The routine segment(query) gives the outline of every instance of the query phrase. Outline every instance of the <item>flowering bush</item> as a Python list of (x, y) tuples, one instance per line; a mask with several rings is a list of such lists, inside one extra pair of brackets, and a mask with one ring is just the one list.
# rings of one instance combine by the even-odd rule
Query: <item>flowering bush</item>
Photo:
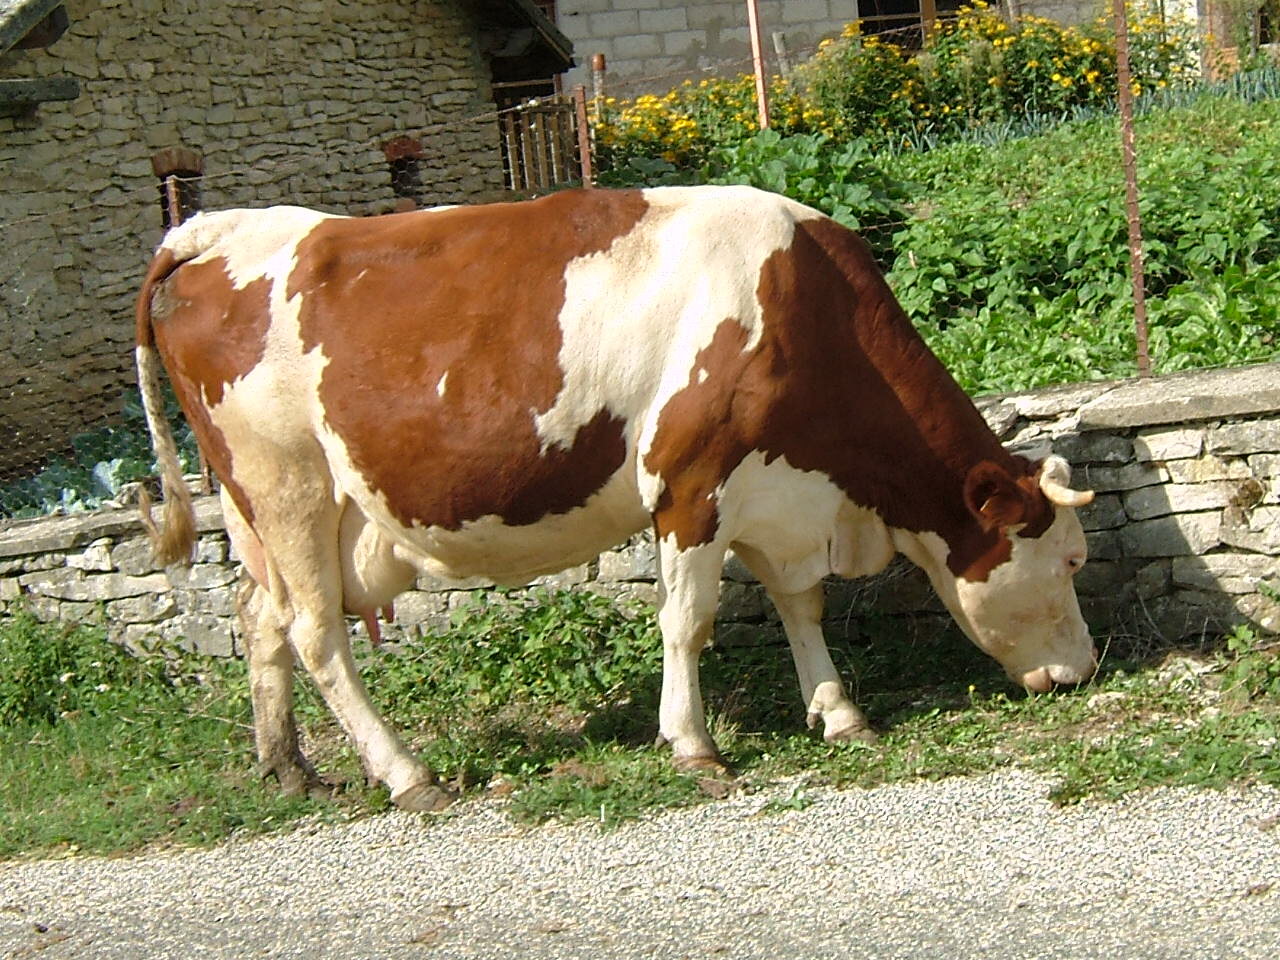
[(926, 51), (916, 58), (923, 76), (925, 95), (918, 112), (935, 127), (948, 127), (1010, 118), (1037, 112), (1059, 112), (1077, 105), (1102, 105), (1114, 94), (1115, 52), (1102, 22), (1081, 28), (1067, 27), (1042, 17), (1026, 16), (1011, 24), (979, 3), (972, 7), (960, 7), (957, 19), (939, 25)]
[[(921, 134), (949, 136), (972, 126), (1108, 103), (1116, 93), (1116, 58), (1113, 25), (1108, 15), (1077, 28), (1032, 15), (1009, 22), (982, 0), (978, 0), (935, 28), (922, 51), (913, 53), (877, 36), (863, 36), (858, 22), (847, 25), (839, 37), (824, 41), (813, 58), (797, 70), (792, 82), (776, 77), (771, 80), (772, 125), (783, 135), (811, 133), (846, 142), (860, 137), (877, 146), (916, 142)], [(640, 158), (659, 159), (685, 171), (701, 167), (715, 148), (735, 143), (758, 132), (752, 76), (687, 82), (663, 96), (645, 95), (628, 102), (608, 101), (595, 135), (603, 169), (618, 169)], [(1130, 9), (1130, 45), (1135, 93), (1187, 83), (1198, 75), (1199, 51), (1195, 23), (1166, 15), (1145, 2)]]
[[(604, 100), (601, 120), (594, 127), (600, 163), (605, 169), (623, 167), (634, 158), (660, 159), (680, 168), (698, 167), (714, 148), (738, 142), (759, 131), (753, 75), (745, 74), (734, 77), (689, 81), (661, 96), (644, 94), (631, 101)], [(771, 126), (783, 134), (821, 131), (822, 116), (800, 100), (792, 86), (781, 77), (770, 78)]]
[(1163, 14), (1153, 2), (1145, 5), (1128, 5), (1129, 53), (1136, 94), (1158, 89), (1190, 85), (1200, 78), (1201, 39), (1196, 21), (1186, 17)]
[(858, 22), (846, 26), (838, 39), (824, 41), (813, 59), (797, 73), (797, 79), (814, 117), (818, 117), (821, 131), (845, 139), (857, 137), (880, 140), (914, 124), (922, 90), (918, 65), (901, 47), (874, 36), (862, 37)]

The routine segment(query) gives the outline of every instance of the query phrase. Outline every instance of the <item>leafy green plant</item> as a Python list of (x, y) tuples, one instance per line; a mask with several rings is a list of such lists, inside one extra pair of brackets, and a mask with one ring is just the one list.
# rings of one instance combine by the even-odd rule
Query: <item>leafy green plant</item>
[(1236, 694), (1248, 700), (1265, 697), (1280, 701), (1280, 645), (1273, 641), (1269, 643), (1252, 627), (1238, 626), (1225, 639), (1225, 651), (1220, 660), (1223, 672), (1225, 690), (1230, 694)]
[(139, 660), (115, 645), (104, 643), (101, 629), (84, 626), (39, 624), (27, 614), (8, 620), (0, 648), (0, 726), (22, 723), (52, 724), (69, 715), (100, 715), (116, 709), (120, 696), (140, 691), (167, 691), (169, 683), (162, 660)]
[[(989, 392), (1133, 373), (1132, 312), (1125, 226), (1113, 123), (1101, 118), (1066, 125), (1044, 136), (985, 149), (973, 143), (951, 144), (921, 155), (902, 154), (885, 167), (896, 179), (916, 184), (915, 218), (893, 238), (897, 255), (888, 277), (899, 298), (941, 358), (969, 391)], [(1280, 231), (1280, 200), (1272, 171), (1280, 141), (1280, 104), (1223, 97), (1143, 115), (1138, 132), (1143, 165), (1143, 211), (1153, 360), (1160, 371), (1262, 360), (1277, 355), (1272, 306), (1278, 293), (1274, 263)], [(1259, 174), (1256, 188), (1241, 188)], [(1202, 132), (1189, 141), (1191, 126)]]
[[(519, 700), (553, 701), (570, 708), (593, 708), (625, 694), (631, 685), (661, 673), (661, 645), (652, 616), (613, 603), (589, 591), (554, 591), (540, 589), (519, 593), (496, 591), (479, 594), (453, 612), (449, 630), (423, 636), (406, 656), (420, 665), (435, 664), (431, 680), (435, 695), (463, 699), (477, 709), (494, 710)], [(398, 657), (394, 662), (396, 671), (404, 676), (410, 665)], [(412, 679), (406, 694), (412, 698), (418, 682)]]
[(888, 256), (890, 235), (885, 227), (906, 217), (907, 190), (882, 170), (866, 142), (861, 140), (835, 145), (824, 135), (799, 135), (784, 137), (773, 130), (766, 130), (733, 146), (721, 147), (710, 155), (707, 171), (709, 183), (748, 184), (788, 196), (824, 212), (848, 227), (864, 232), (880, 256)]

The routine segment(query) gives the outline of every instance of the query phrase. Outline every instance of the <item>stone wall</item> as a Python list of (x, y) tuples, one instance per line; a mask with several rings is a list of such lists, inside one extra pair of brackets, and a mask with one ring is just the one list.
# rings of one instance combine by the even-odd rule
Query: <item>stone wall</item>
[[(610, 84), (622, 96), (665, 90), (686, 78), (750, 73), (751, 53), (746, 7), (742, 2), (723, 0), (685, 4), (664, 0), (558, 0), (557, 25), (573, 41), (579, 66), (566, 75), (568, 83), (590, 85), (591, 55), (605, 53)], [(771, 34), (781, 32), (796, 63), (814, 52), (820, 39), (838, 34), (843, 25), (858, 18), (858, 0), (760, 0), (759, 9), (762, 36), (771, 71), (776, 72)]]
[(49, 48), (0, 54), (0, 77), (72, 76), (81, 86), (77, 100), (41, 104), (32, 117), (0, 117), (0, 233), (5, 238), (0, 273), (0, 479), (90, 424), (118, 414), (122, 392), (132, 380), (132, 301), (162, 228), (158, 189), (149, 161), (154, 152), (182, 145), (204, 155), (203, 204), (210, 209), (290, 202), (342, 213), (386, 212), (395, 202), (382, 142), (404, 133), (420, 137), (425, 155), (420, 164), (424, 203), (455, 202), (491, 194), (503, 185), (488, 70), (465, 6), (460, 0), (408, 3), (401, 0), (280, 0), (266, 5), (252, 0), (69, 0), (70, 30)]
[[(1075, 464), (1075, 485), (1095, 488), (1098, 498), (1081, 512), (1091, 555), (1077, 582), (1083, 609), (1096, 634), (1128, 635), (1147, 643), (1194, 639), (1241, 622), (1280, 631), (1280, 363), (1138, 381), (1087, 384), (985, 399), (978, 404), (994, 430), (1014, 449), (1039, 456), (1053, 449)], [(0, 526), (0, 606), (9, 611), (26, 606), (42, 619), (106, 622), (113, 637), (135, 647), (156, 636), (213, 654), (239, 653), (234, 616), (235, 571), (215, 498), (204, 498), (197, 513), (201, 535), (196, 562), (190, 569), (155, 570), (134, 509), (121, 508), (84, 515), (17, 522)], [(945, 612), (921, 575), (903, 561), (878, 577), (828, 584), (827, 616), (833, 632), (857, 631), (857, 617), (867, 613), (903, 618), (903, 629), (935, 628)], [(610, 596), (654, 601), (655, 556), (652, 539), (644, 534), (586, 564), (542, 581), (546, 584), (592, 590)], [(718, 642), (778, 634), (777, 618), (760, 589), (741, 564), (731, 559), (723, 583)], [(396, 602), (397, 622), (385, 629), (390, 640), (447, 626), (449, 612), (485, 583), (452, 583), (425, 578)], [(366, 628), (351, 620), (352, 635), (362, 636)]]

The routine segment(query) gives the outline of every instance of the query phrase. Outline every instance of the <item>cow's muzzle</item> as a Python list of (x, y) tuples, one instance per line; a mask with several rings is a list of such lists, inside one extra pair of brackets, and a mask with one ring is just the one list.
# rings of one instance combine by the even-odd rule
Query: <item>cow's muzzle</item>
[(1059, 665), (1048, 667), (1040, 667), (1013, 679), (1029, 691), (1040, 693), (1049, 692), (1056, 685), (1073, 685), (1085, 682), (1093, 676), (1097, 669), (1098, 659), (1097, 647), (1091, 649), (1091, 664), (1085, 669), (1079, 670)]

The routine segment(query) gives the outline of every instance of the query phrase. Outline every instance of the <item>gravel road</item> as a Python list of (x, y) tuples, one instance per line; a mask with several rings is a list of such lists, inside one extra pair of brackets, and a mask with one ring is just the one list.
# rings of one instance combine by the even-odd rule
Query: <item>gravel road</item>
[(16, 958), (335, 958), (769, 958), (1265, 958), (1280, 957), (1280, 792), (1260, 787), (1219, 793), (1157, 789), (1115, 803), (1056, 808), (1045, 799), (1051, 783), (1026, 773), (1011, 773), (853, 791), (804, 789), (807, 809), (766, 814), (767, 801), (791, 796), (794, 786), (658, 816), (605, 833), (590, 824), (520, 828), (504, 817), (499, 801), (475, 801), (437, 820), (397, 812), (340, 827), (311, 828), (197, 852), (171, 852), (124, 859), (81, 858), (0, 865), (0, 956)]

